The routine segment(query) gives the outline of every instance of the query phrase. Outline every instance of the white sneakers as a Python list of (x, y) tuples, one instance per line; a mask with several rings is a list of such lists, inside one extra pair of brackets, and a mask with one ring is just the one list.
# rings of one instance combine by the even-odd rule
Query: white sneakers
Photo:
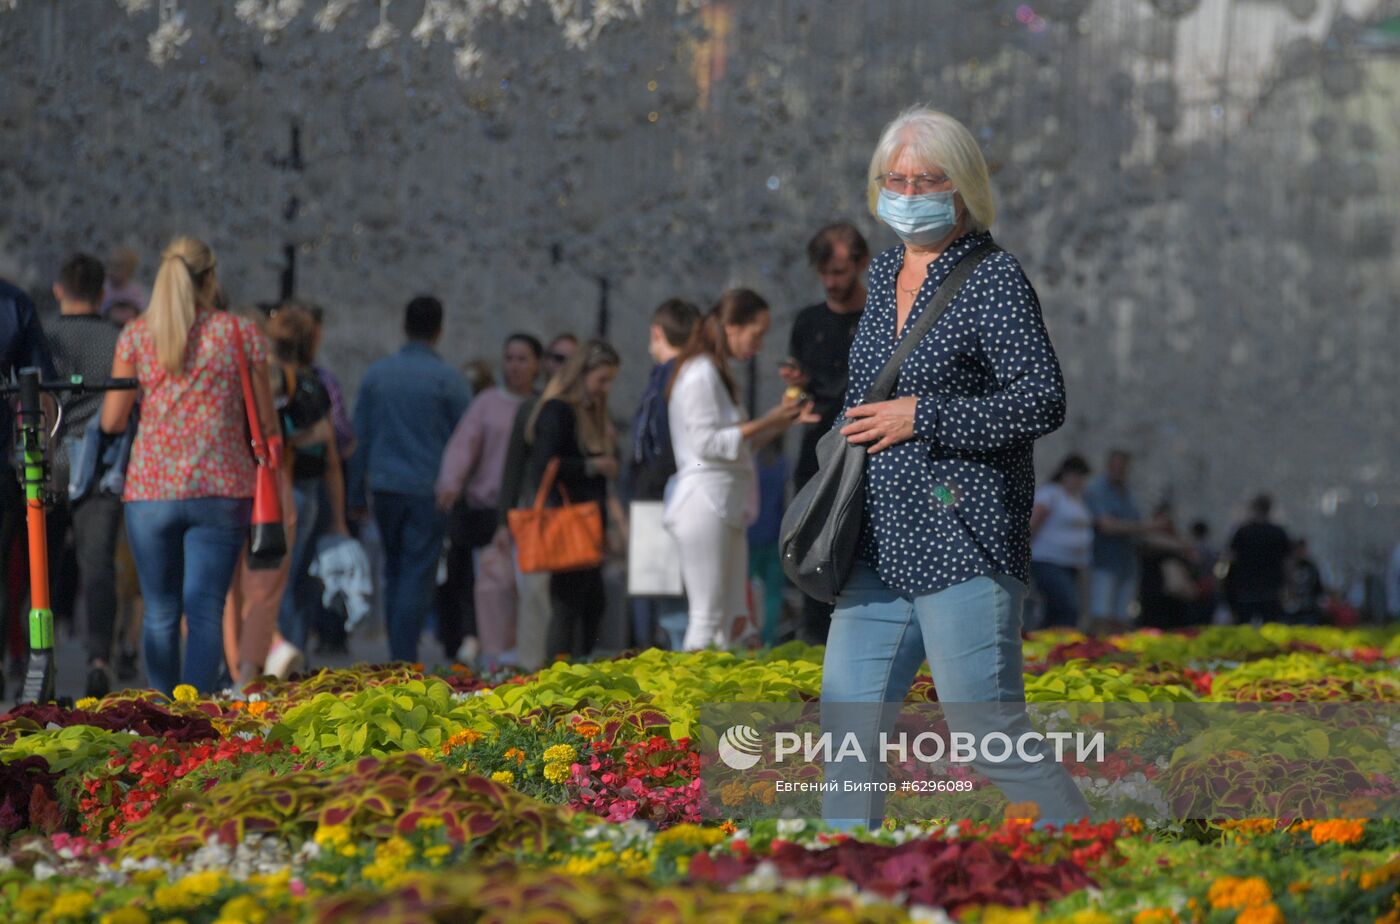
[(477, 636), (467, 636), (457, 650), (455, 660), (459, 663), (470, 666), (475, 666), (481, 652), (481, 645)]
[(285, 680), (304, 665), (305, 661), (303, 652), (297, 647), (283, 638), (273, 645), (267, 657), (264, 667), (264, 673), (275, 676), (279, 679)]

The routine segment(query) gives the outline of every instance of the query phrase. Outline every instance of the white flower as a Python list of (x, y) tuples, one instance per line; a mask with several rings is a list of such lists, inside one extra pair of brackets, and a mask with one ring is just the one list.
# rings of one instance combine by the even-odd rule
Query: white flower
[(752, 873), (742, 879), (738, 885), (741, 891), (762, 892), (769, 892), (776, 891), (781, 883), (781, 878), (775, 864), (765, 859), (757, 865)]
[(910, 921), (916, 924), (954, 924), (953, 920), (940, 908), (921, 905), (915, 905), (905, 909)]
[(644, 822), (637, 819), (630, 819), (616, 827), (630, 839), (639, 839), (647, 837), (650, 833), (650, 827)]
[(807, 825), (806, 820), (802, 818), (794, 818), (792, 819), (779, 819), (776, 823), (776, 827), (777, 833), (786, 837), (802, 833), (806, 829)]
[(32, 872), (33, 878), (37, 881), (44, 881), (57, 875), (57, 869), (46, 861), (40, 860), (34, 864)]

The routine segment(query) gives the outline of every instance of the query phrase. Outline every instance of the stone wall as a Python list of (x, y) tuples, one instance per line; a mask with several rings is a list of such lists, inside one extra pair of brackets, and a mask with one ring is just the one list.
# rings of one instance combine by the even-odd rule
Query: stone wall
[[(1183, 521), (1201, 515), (1223, 531), (1254, 491), (1274, 491), (1289, 525), (1308, 532), (1336, 566), (1364, 564), (1400, 537), (1400, 482), (1389, 460), (1400, 432), (1395, 237), (1400, 210), (1400, 54), (1374, 24), (1400, 13), (1394, 0), (1050, 0), (1031, 6), (980, 0), (769, 0), (710, 2), (686, 18), (655, 5), (639, 21), (612, 26), (586, 51), (569, 50), (541, 11), (483, 34), (484, 73), (466, 81), (454, 74), (449, 49), (400, 40), (376, 51), (363, 47), (377, 4), (360, 4), (332, 34), (315, 31), (307, 13), (269, 42), (233, 17), (231, 0), (185, 0), (192, 37), (179, 58), (159, 69), (144, 57), (154, 12), (130, 17), (115, 3), (22, 0), (0, 23), (0, 272), (40, 290), (68, 251), (133, 243), (152, 261), (172, 233), (192, 232), (213, 242), (230, 295), (241, 302), (277, 297), (286, 245), (295, 247), (297, 292), (328, 307), (327, 359), (353, 384), (365, 365), (396, 346), (401, 305), (417, 291), (435, 292), (450, 306), (443, 352), (456, 362), (493, 354), (510, 330), (595, 332), (605, 279), (612, 337), (628, 358), (614, 408), (627, 413), (645, 374), (645, 319), (655, 303), (675, 293), (708, 305), (724, 286), (750, 284), (776, 306), (775, 332), (759, 365), (761, 399), (775, 396), (773, 373), (792, 313), (821, 294), (802, 257), (807, 235), (826, 221), (850, 217), (883, 249), (894, 240), (865, 210), (863, 172), (879, 128), (903, 106), (926, 100), (961, 117), (981, 139), (995, 168), (999, 240), (1019, 256), (1037, 287), (1070, 385), (1070, 420), (1037, 453), (1043, 470), (1072, 448), (1098, 459), (1109, 444), (1135, 449), (1143, 504), (1171, 496)], [(389, 13), (406, 34), (421, 3), (396, 0)]]

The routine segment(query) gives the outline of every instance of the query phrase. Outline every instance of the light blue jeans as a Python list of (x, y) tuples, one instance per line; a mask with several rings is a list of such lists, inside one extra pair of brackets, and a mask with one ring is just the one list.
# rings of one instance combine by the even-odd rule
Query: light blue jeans
[[(203, 497), (177, 500), (131, 501), (125, 507), (127, 533), (144, 601), (142, 633), (148, 681), (152, 687), (169, 695), (178, 683), (187, 683), (206, 693), (216, 689), (224, 663), (223, 618), (225, 603), (236, 565), (247, 536), (252, 500), (243, 498)], [(182, 613), (189, 628), (182, 664), (180, 626)]]
[[(847, 731), (855, 732), (865, 755), (879, 755), (879, 732), (891, 730), (901, 704), (922, 661), (928, 660), (940, 704), (951, 731), (970, 731), (979, 738), (991, 731), (1015, 736), (1032, 730), (1025, 711), (1020, 630), (1026, 586), (1007, 575), (981, 576), (937, 592), (911, 597), (888, 588), (871, 567), (859, 562), (836, 604), (826, 648), (822, 689), (823, 731), (834, 731), (835, 751)], [(1088, 807), (1073, 780), (1048, 749), (1042, 747), (1039, 762), (1013, 759), (997, 763), (975, 761), (972, 765), (1012, 802), (1035, 802), (1040, 808), (1040, 824), (1061, 824), (1088, 816)], [(822, 817), (837, 828), (877, 827), (883, 819), (884, 797), (877, 792), (825, 793)], [(827, 763), (827, 781), (881, 782), (885, 777), (882, 761)], [(1030, 746), (1025, 751), (1034, 757), (1037, 748)], [(842, 704), (869, 704), (854, 708)]]

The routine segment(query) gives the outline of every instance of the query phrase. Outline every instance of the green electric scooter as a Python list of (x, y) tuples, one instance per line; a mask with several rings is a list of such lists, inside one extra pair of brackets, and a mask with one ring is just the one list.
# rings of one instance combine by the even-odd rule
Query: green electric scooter
[(31, 606), (29, 614), (29, 661), (19, 702), (44, 703), (54, 700), (56, 676), (53, 615), (50, 606), (46, 511), (51, 504), (51, 493), (46, 489), (49, 475), (48, 442), (62, 424), (62, 403), (58, 403), (59, 410), (51, 432), (44, 429), (41, 394), (74, 395), (137, 388), (139, 383), (134, 379), (86, 381), (79, 375), (65, 381), (41, 382), (38, 369), (28, 367), (20, 370), (17, 384), (0, 384), (0, 395), (19, 394), (19, 400), (16, 418), (18, 467), (25, 498), (30, 572)]

